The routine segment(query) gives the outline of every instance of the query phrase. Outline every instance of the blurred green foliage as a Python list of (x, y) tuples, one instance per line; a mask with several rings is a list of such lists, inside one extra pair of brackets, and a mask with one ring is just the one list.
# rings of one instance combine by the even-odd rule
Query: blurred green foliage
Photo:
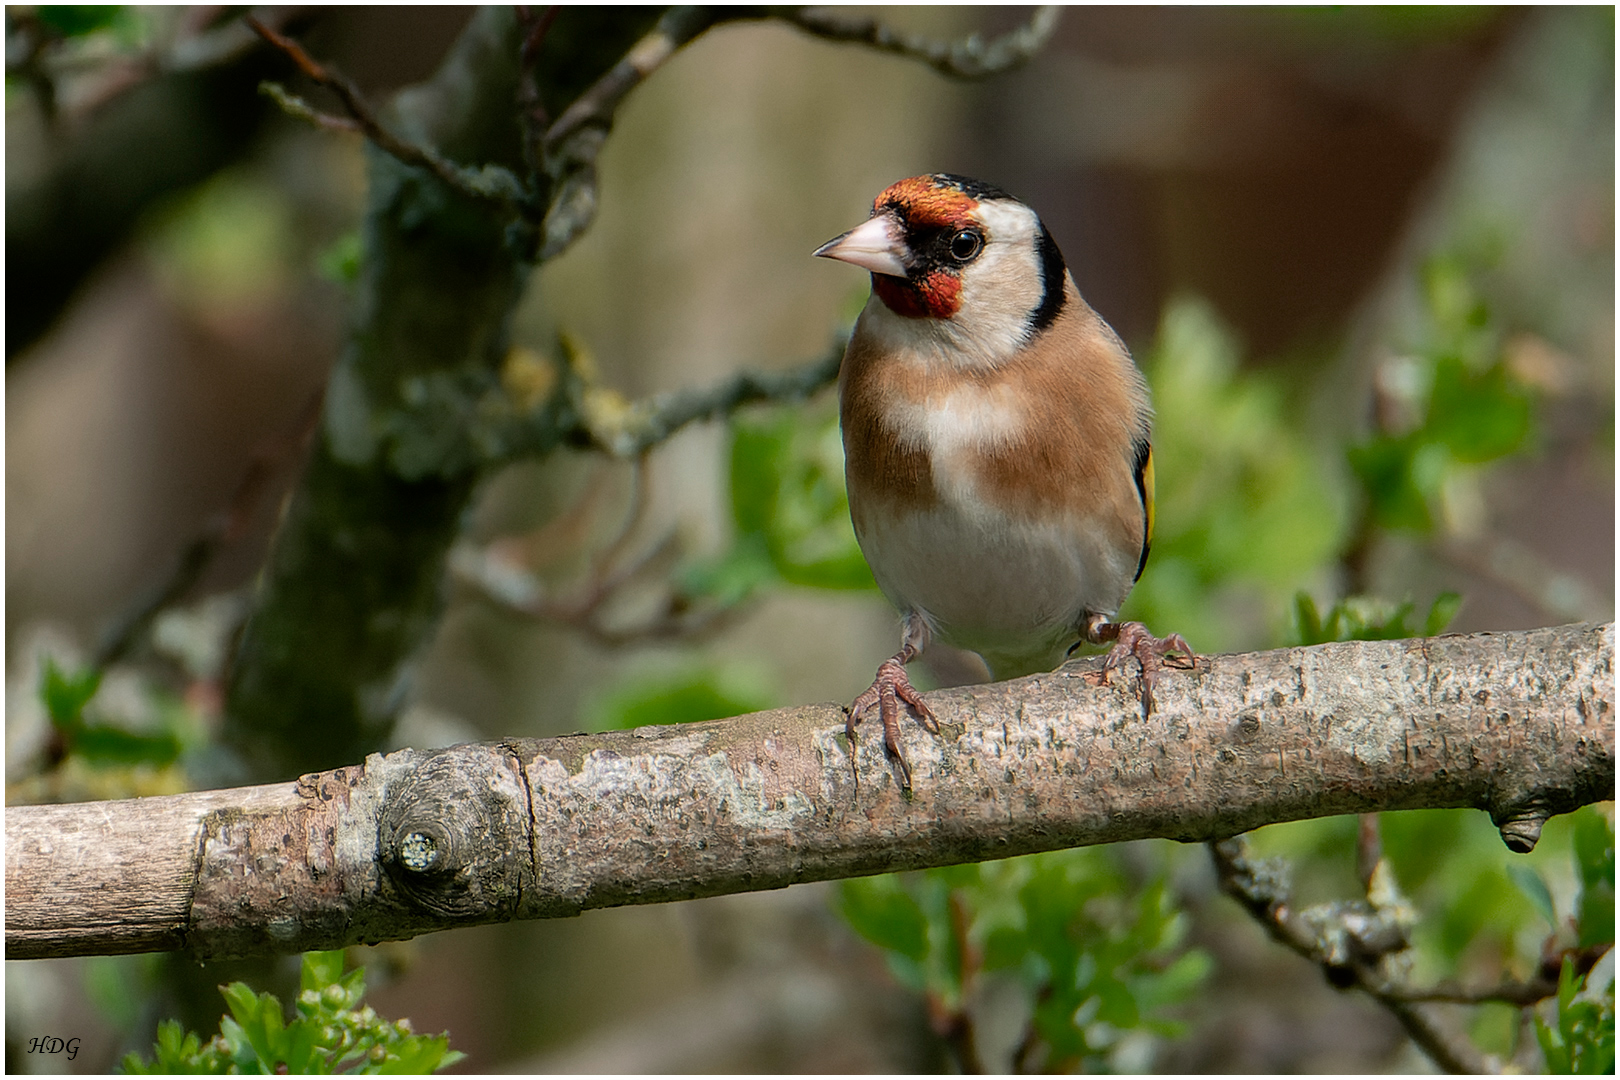
[[(1196, 993), (1213, 964), (1206, 952), (1182, 947), (1188, 921), (1171, 898), (1163, 871), (1144, 883), (1130, 878), (1109, 849), (1076, 849), (1002, 861), (843, 881), (839, 909), (857, 932), (881, 949), (899, 982), (928, 996), (935, 1016), (954, 1017), (968, 1008), (983, 973), (1004, 973), (1023, 985), (1029, 1017), (1029, 1030), (1012, 1064), (1020, 1071), (1100, 1071), (1119, 1065), (1114, 1056), (1133, 1040), (1140, 1052), (1142, 1036), (1176, 1036), (1182, 1029), (1165, 1011)], [(997, 1064), (964, 1062), (964, 1069)]]
[(105, 31), (121, 44), (132, 47), (148, 33), (148, 26), (139, 8), (125, 5), (67, 5), (39, 4), (33, 8), (34, 18), (57, 37), (64, 39), (80, 38)]
[(781, 584), (838, 590), (877, 589), (853, 535), (843, 477), (843, 455), (836, 411), (812, 407), (760, 411), (735, 417), (732, 423), (728, 490), (733, 532), (732, 546), (720, 557), (692, 564), (682, 575), (680, 584), (688, 593), (729, 605), (739, 603), (763, 586)]
[(1402, 428), (1392, 424), (1349, 449), (1347, 457), (1364, 493), (1370, 523), (1381, 528), (1420, 532), (1433, 531), (1443, 512), (1447, 487), (1465, 468), (1501, 459), (1523, 449), (1531, 432), (1531, 400), (1528, 391), (1509, 371), (1501, 346), (1502, 334), (1474, 283), (1478, 262), (1459, 254), (1429, 259), (1422, 276), (1427, 326), (1413, 353), (1390, 367), (1382, 392), (1392, 400), (1388, 407), (1416, 418)]
[(151, 1061), (130, 1053), (122, 1062), (123, 1073), (384, 1074), (432, 1073), (453, 1064), (466, 1056), (449, 1048), (447, 1034), (432, 1036), (413, 1034), (409, 1020), (387, 1021), (362, 1004), (365, 970), (360, 966), (344, 975), (343, 951), (305, 953), (294, 1017), (287, 1021), (281, 1001), (270, 993), (257, 993), (242, 981), (220, 988), (230, 1013), (221, 1019), (219, 1034), (206, 1042), (174, 1021), (160, 1023)]
[(184, 747), (181, 731), (186, 725), (178, 702), (165, 694), (154, 698), (160, 713), (161, 730), (151, 733), (135, 732), (117, 724), (96, 722), (87, 719), (84, 712), (101, 686), (102, 672), (96, 668), (86, 668), (71, 674), (65, 673), (48, 657), (43, 664), (40, 694), (60, 743), (62, 756), (77, 755), (93, 766), (139, 765), (168, 766), (178, 759)]
[(1596, 999), (1578, 997), (1586, 980), (1576, 975), (1573, 961), (1566, 956), (1562, 965), (1554, 1023), (1548, 1024), (1538, 1016), (1536, 1020), (1536, 1033), (1550, 1074), (1569, 1074), (1613, 1075), (1615, 1070), (1614, 999), (1612, 977), (1606, 996)]
[(170, 296), (188, 309), (205, 315), (264, 305), (289, 291), (303, 270), (298, 251), (300, 232), (293, 226), (294, 208), (286, 189), (247, 168), (228, 169), (160, 207), (144, 225), (146, 252)]
[(1295, 625), (1294, 644), (1311, 645), (1332, 641), (1365, 640), (1393, 640), (1416, 636), (1432, 636), (1442, 633), (1455, 616), (1463, 601), (1459, 593), (1443, 591), (1434, 599), (1421, 625), (1409, 626), (1407, 620), (1415, 611), (1414, 601), (1406, 600), (1397, 604), (1374, 597), (1349, 597), (1335, 603), (1324, 618), (1309, 593), (1301, 591), (1295, 597)]
[[(1270, 644), (1287, 621), (1289, 600), (1331, 564), (1344, 543), (1348, 500), (1344, 485), (1298, 431), (1289, 402), (1275, 377), (1240, 370), (1238, 345), (1205, 301), (1184, 297), (1169, 304), (1156, 342), (1141, 364), (1152, 389), (1155, 414), (1153, 441), (1157, 482), (1156, 521), (1151, 557), (1120, 616), (1182, 633), (1198, 649), (1208, 652)], [(1259, 606), (1261, 625), (1245, 627), (1235, 612)]]
[(341, 235), (316, 256), (316, 270), (320, 277), (335, 284), (351, 287), (358, 281), (361, 267), (362, 241), (359, 230), (351, 230)]
[[(1564, 955), (1551, 1023), (1536, 1016), (1536, 1036), (1551, 1073), (1611, 1075), (1615, 1072), (1615, 1015), (1614, 970), (1611, 961), (1602, 985), (1593, 986), (1596, 970), (1579, 976), (1571, 956)], [(1585, 947), (1614, 942), (1614, 821), (1588, 808), (1573, 816), (1573, 850), (1580, 888), (1571, 919), (1577, 946)]]
[(588, 730), (600, 731), (724, 718), (771, 708), (777, 702), (763, 679), (738, 667), (684, 666), (665, 674), (651, 674), (619, 682), (589, 701), (581, 711)]

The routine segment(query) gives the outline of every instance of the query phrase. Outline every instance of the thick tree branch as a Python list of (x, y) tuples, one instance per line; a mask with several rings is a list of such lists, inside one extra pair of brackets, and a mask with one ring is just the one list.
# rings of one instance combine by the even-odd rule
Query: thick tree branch
[(1528, 632), (1337, 644), (1210, 659), (1197, 673), (1169, 672), (1159, 686), (1155, 713), (1144, 719), (1133, 685), (1105, 683), (1097, 660), (1074, 662), (1048, 675), (928, 694), (943, 733), (905, 732), (915, 787), (908, 798), (878, 740), (849, 744), (838, 705), (802, 706), (707, 723), (393, 753), (292, 783), (131, 801), (9, 809), (5, 819), (8, 958), (186, 949), (201, 957), (292, 951), (401, 938), (452, 926), (573, 914), (587, 908), (664, 901), (1138, 838), (1221, 839), (1269, 823), (1372, 810), (1470, 806), (1488, 811), (1511, 844), (1523, 846), (1547, 816), (1612, 796), (1614, 784), (1614, 625), (1585, 624)]

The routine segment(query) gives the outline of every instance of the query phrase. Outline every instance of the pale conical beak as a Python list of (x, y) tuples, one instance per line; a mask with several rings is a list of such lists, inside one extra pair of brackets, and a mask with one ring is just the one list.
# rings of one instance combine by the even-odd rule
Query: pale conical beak
[(900, 224), (892, 214), (884, 213), (828, 242), (813, 252), (813, 256), (840, 260), (879, 274), (902, 278), (908, 275), (902, 259), (907, 249), (900, 235)]

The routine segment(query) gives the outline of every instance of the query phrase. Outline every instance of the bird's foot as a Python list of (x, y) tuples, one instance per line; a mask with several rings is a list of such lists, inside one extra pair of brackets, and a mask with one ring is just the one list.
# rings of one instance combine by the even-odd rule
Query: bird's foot
[(899, 735), (899, 703), (904, 702), (924, 729), (936, 735), (940, 730), (936, 717), (909, 682), (904, 665), (917, 654), (915, 650), (908, 646), (879, 666), (872, 685), (855, 699), (847, 711), (846, 732), (852, 743), (856, 740), (856, 727), (867, 710), (877, 704), (883, 729), (885, 749), (899, 764), (906, 790), (911, 788), (910, 769), (902, 750)]
[[(1163, 638), (1154, 637), (1144, 624), (1139, 622), (1105, 623), (1095, 629), (1097, 639), (1105, 641), (1111, 639), (1115, 642), (1105, 658), (1104, 672), (1117, 668), (1128, 658), (1134, 657), (1141, 666), (1141, 698), (1146, 715), (1151, 715), (1153, 708), (1153, 690), (1159, 674), (1166, 665), (1186, 671), (1196, 668), (1197, 656), (1180, 634), (1171, 634)], [(1179, 654), (1173, 662), (1167, 659), (1171, 654)]]

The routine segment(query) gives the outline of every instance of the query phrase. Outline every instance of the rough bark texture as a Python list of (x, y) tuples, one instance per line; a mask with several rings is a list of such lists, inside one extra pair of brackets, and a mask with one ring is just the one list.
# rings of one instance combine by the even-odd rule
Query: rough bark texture
[(6, 822), (7, 958), (187, 948), (200, 958), (291, 951), (407, 937), (460, 924), (576, 914), (586, 908), (663, 901), (1147, 837), (1199, 840), (1233, 835), (1264, 824), (1357, 811), (1469, 806), (1489, 812), (1512, 850), (1529, 850), (1547, 816), (1613, 796), (1614, 781), (1613, 624), (1405, 641), (1337, 644), (1209, 659), (1197, 674), (1169, 673), (1158, 686), (1156, 713), (1144, 719), (1132, 685), (1105, 683), (1094, 660), (1017, 681), (928, 694), (944, 730), (936, 738), (907, 721), (905, 740), (916, 787), (907, 794), (877, 740), (849, 744), (840, 707), (817, 704), (698, 724), (388, 754), (292, 783), (123, 802), (9, 809)]

